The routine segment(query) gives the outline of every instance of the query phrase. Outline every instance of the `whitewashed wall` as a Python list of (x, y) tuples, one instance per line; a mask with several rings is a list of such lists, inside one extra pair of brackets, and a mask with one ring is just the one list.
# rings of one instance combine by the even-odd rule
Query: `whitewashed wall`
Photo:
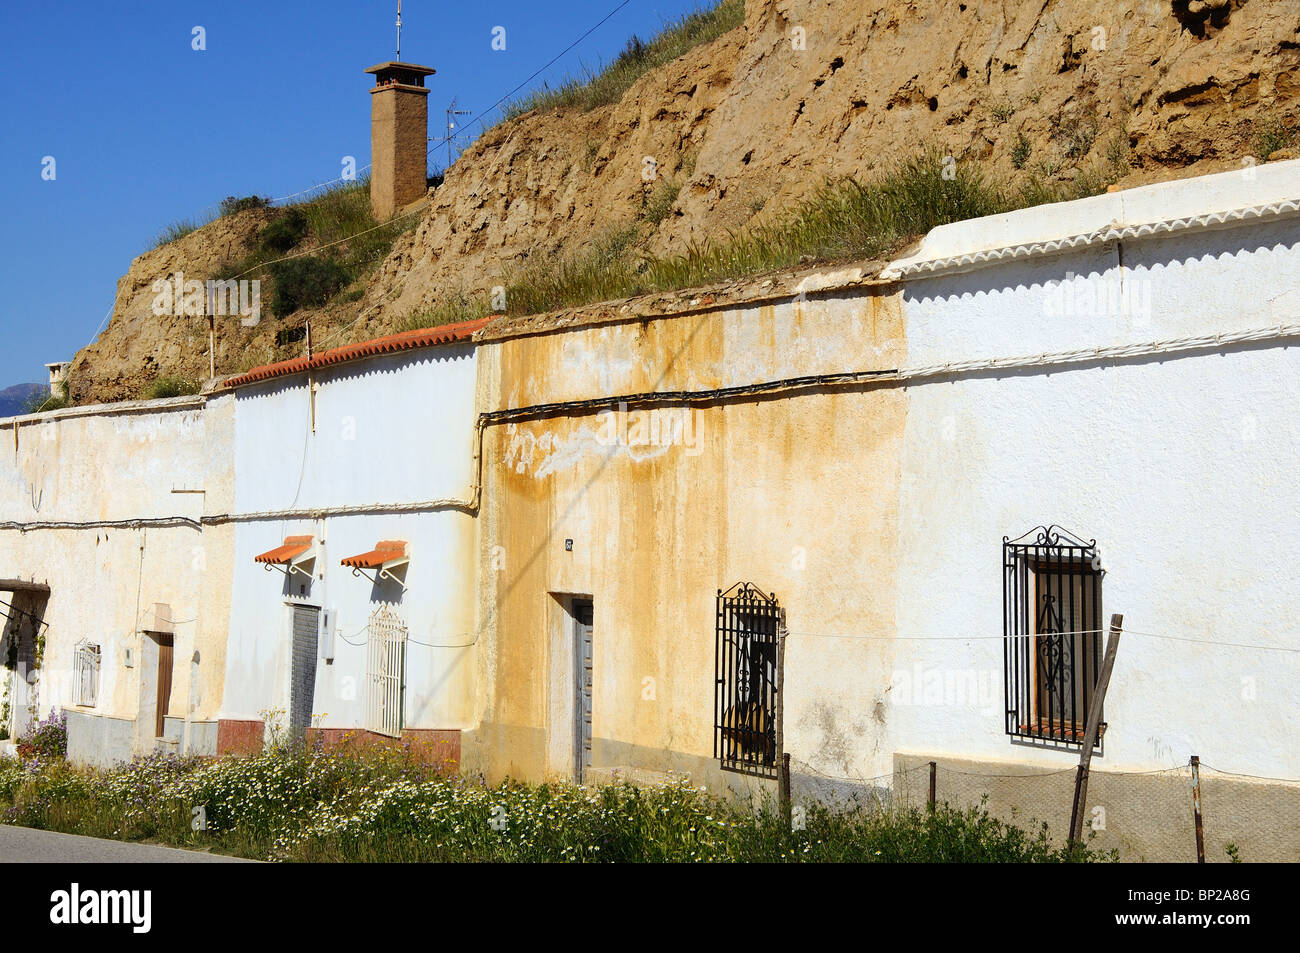
[[(176, 630), (170, 715), (193, 722), (210, 719), (219, 708), (229, 604), (228, 532), (224, 527), (103, 525), (121, 521), (148, 521), (179, 517), (192, 521), (230, 507), (233, 399), (189, 398), (71, 409), (0, 423), (0, 523), (19, 523), (28, 530), (0, 528), (0, 577), (19, 577), (49, 584), (51, 592), (44, 619), (49, 625), (39, 693), (40, 715), (60, 707), (77, 708), (73, 676), (75, 647), (84, 639), (102, 646), (98, 704), (81, 710), (84, 715), (134, 720), (141, 708), (142, 629), (154, 626), (154, 604), (168, 604)], [(127, 745), (94, 756), (124, 757), (153, 747), (153, 721), (126, 731)], [(61, 523), (59, 528), (31, 528), (35, 523)], [(134, 666), (126, 667), (127, 649), (135, 652)], [(16, 448), (12, 431), (19, 424)]]
[[(1076, 755), (1012, 745), (1003, 733), (1001, 541), (1054, 522), (1098, 544), (1105, 564), (1103, 620), (1123, 612), (1126, 628), (1105, 710), (1109, 726), (1102, 768), (1143, 770), (1185, 764), (1192, 753), (1226, 770), (1276, 777), (1296, 777), (1300, 760), (1290, 739), (1300, 674), (1300, 588), (1295, 577), (1300, 549), (1300, 339), (1229, 346), (1214, 352), (1098, 361), (1062, 370), (968, 373), (910, 385), (899, 513), (901, 549), (897, 600), (899, 685), (887, 720), (891, 749), (1068, 766)], [(1300, 323), (1300, 218), (1291, 218), (1114, 243), (961, 273), (908, 280), (904, 294), (910, 366), (1152, 341)], [(1235, 173), (1019, 214), (997, 233), (976, 221), (938, 230), (917, 259), (1087, 230), (1090, 221), (1139, 221), (1300, 197), (1300, 162), (1245, 177)], [(1123, 308), (1087, 293), (1119, 288), (1121, 280), (1131, 291)], [(1291, 651), (1270, 651), (1210, 643), (1271, 644)]]
[[(233, 576), (236, 595), (230, 626), (224, 718), (259, 720), (265, 710), (288, 707), (290, 602), (298, 601), (332, 610), (337, 622), (333, 664), (319, 660), (313, 713), (317, 727), (361, 727), (364, 723), (365, 627), (372, 611), (383, 603), (395, 605), (408, 627), (406, 726), (413, 728), (463, 728), (471, 710), (473, 621), (473, 518), (461, 510), (438, 510), (408, 514), (374, 513), (292, 521), (273, 519), (238, 520)], [(384, 505), (468, 497), (473, 477), (475, 361), (472, 345), (452, 345), (371, 359), (317, 372), (316, 432), (312, 434), (305, 374), (245, 387), (237, 392), (235, 419), (236, 514)], [(343, 558), (367, 552), (383, 539), (407, 540), (411, 557), (404, 592), (389, 583), (378, 588), (339, 564)], [(278, 546), (288, 535), (313, 535), (322, 544), (308, 592), (299, 591), (304, 578), (265, 570), (253, 557)]]

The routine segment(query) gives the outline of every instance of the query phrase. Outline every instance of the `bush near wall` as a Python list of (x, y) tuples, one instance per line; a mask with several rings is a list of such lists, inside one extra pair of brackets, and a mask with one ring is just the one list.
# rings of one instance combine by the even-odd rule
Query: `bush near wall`
[(1052, 846), (1045, 827), (1029, 831), (993, 819), (982, 809), (957, 810), (942, 805), (934, 812), (904, 807), (835, 811), (811, 804), (794, 825), (770, 808), (756, 813), (752, 807), (718, 799), (682, 779), (643, 788), (625, 782), (586, 788), (567, 783), (490, 785), (462, 776), (447, 776), (399, 747), (356, 752), (286, 743), (252, 757), (203, 759), (155, 755), (105, 770), (80, 769), (60, 759), (22, 763), (0, 759), (0, 822), (124, 840), (150, 840), (271, 860), (298, 861), (657, 861), (1058, 862), (1114, 859), (1081, 847), (1070, 851)]
[(273, 264), (268, 268), (275, 286), (271, 308), (274, 315), (282, 318), (303, 307), (320, 307), (351, 281), (348, 271), (332, 260), (314, 257), (300, 257)]

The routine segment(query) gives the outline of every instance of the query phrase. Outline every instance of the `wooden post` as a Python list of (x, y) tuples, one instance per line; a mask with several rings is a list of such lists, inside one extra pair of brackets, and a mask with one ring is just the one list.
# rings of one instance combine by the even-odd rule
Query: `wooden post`
[(1104, 700), (1113, 669), (1121, 633), (1123, 614), (1113, 614), (1111, 618), (1107, 646), (1105, 654), (1090, 704), (1077, 774), (1071, 815), (1069, 843), (1071, 847), (1082, 841), (1083, 816), (1085, 809), (1091, 756), (1098, 734)]
[(777, 624), (776, 700), (775, 709), (776, 720), (775, 731), (775, 743), (779, 775), (778, 780), (778, 800), (779, 808), (786, 824), (791, 823), (790, 756), (784, 752), (784, 660), (786, 636), (785, 614), (782, 608)]
[(1202, 813), (1201, 806), (1199, 769), (1200, 765), (1199, 756), (1192, 755), (1190, 761), (1193, 785), (1193, 801), (1197, 862), (1201, 864), (1205, 863)]
[(932, 814), (936, 806), (936, 785), (937, 765), (937, 761), (929, 761), (929, 780), (928, 809)]
[(209, 332), (209, 380), (215, 379), (215, 315), (210, 313), (208, 316)]

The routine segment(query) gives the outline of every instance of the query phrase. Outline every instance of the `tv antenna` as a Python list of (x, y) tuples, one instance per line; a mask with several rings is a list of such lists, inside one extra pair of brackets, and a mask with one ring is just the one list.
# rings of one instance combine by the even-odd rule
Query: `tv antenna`
[(397, 31), (396, 54), (396, 61), (401, 62), (400, 47), (402, 20), (401, 14), (402, 2), (398, 0), (397, 7), (397, 14), (396, 25)]
[(461, 116), (470, 115), (472, 111), (466, 110), (460, 110), (456, 109), (456, 103), (454, 97), (447, 110), (447, 125), (446, 140), (448, 156), (447, 168), (449, 169), (452, 163), (453, 133), (456, 127), (455, 123), (456, 117)]

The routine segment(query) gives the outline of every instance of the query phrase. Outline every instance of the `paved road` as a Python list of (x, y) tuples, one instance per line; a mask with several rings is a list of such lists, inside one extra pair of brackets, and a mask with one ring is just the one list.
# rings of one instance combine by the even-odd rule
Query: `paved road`
[(234, 863), (253, 862), (223, 855), (44, 831), (21, 827), (0, 825), (0, 863)]

